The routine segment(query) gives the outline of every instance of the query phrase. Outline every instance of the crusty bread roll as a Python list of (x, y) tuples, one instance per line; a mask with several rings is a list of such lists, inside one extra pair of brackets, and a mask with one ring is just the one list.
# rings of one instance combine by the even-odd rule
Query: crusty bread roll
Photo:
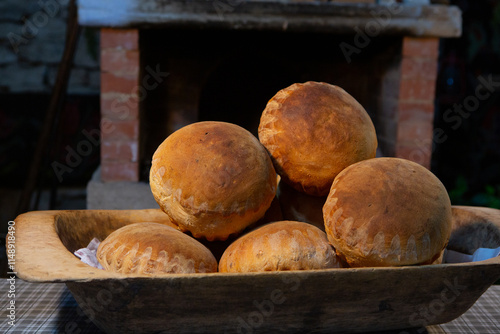
[[(256, 222), (252, 224), (240, 233), (246, 233), (252, 230), (271, 222), (279, 221), (283, 220), (280, 206), (277, 198), (275, 197), (272, 202), (270, 208), (266, 212), (264, 216)], [(197, 239), (210, 250), (215, 257), (218, 262), (222, 255), (229, 245), (235, 241), (238, 235), (232, 235), (227, 239), (222, 241), (218, 240), (209, 241), (204, 238)]]
[(334, 250), (328, 241), (325, 233), (316, 227), (307, 223), (291, 221), (280, 221), (270, 223), (241, 236), (228, 247), (221, 257), (219, 264), (219, 272), (249, 272), (276, 271), (322, 269), (339, 267), (339, 263)]
[(326, 196), (335, 177), (339, 172), (349, 165), (362, 160), (376, 157), (377, 140), (374, 126), (369, 116), (363, 107), (350, 95), (340, 87), (321, 82), (307, 82), (302, 84), (294, 84), (278, 92), (268, 103), (262, 114), (258, 130), (259, 139), (271, 154), (275, 168), (285, 182), (289, 183), (296, 189), (311, 195), (320, 196)]
[(237, 125), (224, 122), (207, 121), (190, 124), (178, 130), (166, 138), (153, 155), (150, 177), (150, 185), (153, 195), (161, 208), (182, 231), (190, 231), (195, 238), (205, 238), (209, 240), (224, 240), (262, 218), (275, 196), (277, 184), (276, 174), (269, 155), (257, 138), (248, 131)]
[(157, 275), (176, 273), (204, 273), (217, 271), (217, 262), (212, 253), (197, 240), (165, 224), (143, 222), (130, 224), (120, 228), (111, 233), (106, 239), (101, 242), (97, 250), (97, 259), (104, 269), (124, 274)]
[(283, 217), (283, 220), (288, 220), (304, 222), (311, 224), (319, 228), (323, 231), (325, 230), (322, 209), (326, 200), (327, 196), (314, 196), (298, 191), (285, 182), (279, 182), (278, 184), (277, 197), (279, 201)]
[(445, 188), (438, 178), (423, 166), (408, 160), (397, 158), (376, 158), (355, 163), (344, 170), (335, 178), (323, 210), (326, 232), (330, 241), (335, 248), (340, 258), (352, 267), (369, 266), (394, 266), (432, 263), (440, 257), (449, 240), (452, 224), (452, 215), (450, 199)]

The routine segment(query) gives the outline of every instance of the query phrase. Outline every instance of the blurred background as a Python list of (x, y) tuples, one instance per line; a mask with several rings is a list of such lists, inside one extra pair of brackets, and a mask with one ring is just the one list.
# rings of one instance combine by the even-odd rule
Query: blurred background
[[(500, 1), (451, 1), (463, 11), (463, 33), (459, 39), (442, 39), (440, 47), (439, 69), (436, 90), (435, 128), (442, 128), (448, 137), (445, 142), (436, 144), (432, 159), (432, 171), (443, 181), (449, 192), (453, 204), (476, 205), (500, 208), (500, 92), (498, 83), (500, 79)], [(479, 76), (491, 76), (497, 85), (494, 93), (475, 107), (459, 126), (456, 122), (446, 122), (445, 117), (446, 111), (454, 108), (455, 104), (464, 104), (468, 96), (475, 96)]]
[[(430, 168), (442, 181), (448, 190), (453, 204), (486, 206), (500, 209), (500, 0), (474, 1), (449, 1), (462, 10), (463, 32), (459, 38), (444, 38), (440, 40), (434, 104), (434, 129), (442, 129), (434, 135)], [(19, 203), (30, 169), (54, 89), (67, 35), (68, 1), (55, 1), (1, 0), (0, 6), (0, 223), (3, 243), (8, 221), (16, 219)], [(99, 171), (102, 156), (98, 142), (92, 143), (92, 135), (101, 125), (100, 29), (82, 28), (79, 33), (65, 97), (60, 107), (61, 113), (54, 119), (48, 147), (44, 150), (29, 210), (62, 209), (86, 209), (89, 182)], [(259, 59), (249, 54), (251, 48), (245, 49), (239, 44), (248, 56), (227, 62), (205, 80), (213, 83), (200, 98), (200, 118), (210, 118), (202, 110), (232, 110), (242, 105), (241, 112), (232, 112), (227, 121), (252, 123), (256, 120), (245, 120), (245, 110), (263, 110), (268, 100), (280, 89), (300, 80), (309, 80), (304, 76), (294, 77), (288, 69), (280, 66), (280, 57), (295, 55), (294, 48), (275, 56), (275, 62), (259, 63)], [(222, 40), (205, 40), (210, 38), (195, 31), (182, 36), (172, 34), (166, 43), (183, 43), (183, 50), (189, 53), (197, 38), (214, 46), (206, 55), (207, 59), (230, 42), (238, 43), (228, 35)], [(491, 88), (488, 98), (471, 100), (469, 96), (477, 96), (477, 86), (482, 83), (478, 78), (489, 80)], [(158, 70), (154, 65), (161, 58), (158, 54), (159, 45), (153, 44), (148, 55), (152, 71)], [(148, 158), (141, 153), (139, 181), (147, 182)], [(151, 151), (161, 138), (157, 138), (140, 148), (145, 152)], [(333, 57), (340, 58), (338, 48), (341, 39), (337, 39), (324, 50), (338, 49)], [(149, 121), (145, 133), (162, 121), (161, 117)], [(319, 59), (306, 58), (311, 63), (328, 62), (329, 53)], [(154, 32), (141, 39), (157, 40), (159, 32)], [(452, 118), (461, 105), (463, 115), (459, 118)], [(245, 67), (239, 72), (234, 70), (243, 59)], [(238, 87), (233, 91), (216, 89), (220, 87)], [(212, 98), (217, 95), (233, 97), (226, 100)], [(270, 46), (279, 37), (270, 34)], [(384, 39), (370, 48), (382, 48)], [(150, 106), (158, 108), (152, 94)], [(82, 142), (91, 142), (89, 146), (81, 146)], [(183, 65), (179, 55), (176, 64)], [(243, 76), (242, 80), (235, 79), (238, 75)]]
[[(0, 176), (0, 211), (2, 232), (5, 232), (6, 222), (15, 218), (18, 203), (27, 178), (54, 88), (65, 45), (68, 11), (68, 1), (22, 1), (6, 0), (0, 2)], [(64, 157), (66, 146), (74, 147), (80, 138), (76, 135), (86, 128), (95, 128), (99, 126), (99, 91), (100, 83), (99, 60), (99, 30), (83, 29), (80, 35), (70, 74), (69, 82), (60, 117), (53, 122), (55, 131), (51, 134), (49, 147), (43, 154), (43, 160), (32, 207), (47, 208), (58, 208), (63, 200), (66, 205), (77, 208), (85, 208), (85, 186), (93, 172), (99, 164), (99, 151), (95, 150), (80, 164), (60, 182), (55, 175), (51, 163)], [(57, 189), (59, 195), (50, 197), (50, 189)]]

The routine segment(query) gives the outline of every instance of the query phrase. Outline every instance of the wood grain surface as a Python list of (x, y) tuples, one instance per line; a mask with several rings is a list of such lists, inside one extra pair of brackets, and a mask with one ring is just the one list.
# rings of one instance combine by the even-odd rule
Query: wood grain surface
[[(16, 264), (19, 277), (30, 282), (65, 282), (86, 315), (107, 333), (280, 333), (328, 333), (382, 331), (439, 324), (453, 320), (470, 308), (486, 289), (500, 277), (500, 257), (475, 263), (446, 264), (418, 266), (319, 270), (238, 274), (215, 273), (148, 277), (122, 275), (90, 267), (74, 256), (71, 251), (85, 245), (94, 236), (102, 238), (120, 226), (140, 221), (153, 221), (171, 224), (159, 210), (82, 210), (78, 211), (43, 211), (26, 213), (16, 218)], [(474, 238), (464, 237), (462, 232), (453, 234), (449, 244), (471, 243), (462, 248), (471, 251), (484, 244), (494, 246), (495, 236), (500, 230), (500, 211), (485, 208), (454, 207), (455, 231), (472, 226), (482, 229), (487, 224), (490, 234), (478, 233)]]

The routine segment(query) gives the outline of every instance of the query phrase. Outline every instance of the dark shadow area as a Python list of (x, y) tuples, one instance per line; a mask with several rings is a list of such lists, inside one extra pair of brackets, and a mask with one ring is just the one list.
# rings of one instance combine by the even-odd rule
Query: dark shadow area
[(453, 204), (484, 206), (500, 208), (500, 13), (500, 1), (452, 1), (451, 3), (460, 7), (463, 14), (463, 35), (457, 39), (442, 39), (441, 45), (436, 95), (435, 127), (442, 133), (434, 138), (434, 149), (432, 169), (447, 187)]
[[(260, 117), (268, 102), (278, 91), (295, 83), (310, 81), (323, 81), (340, 86), (360, 102), (377, 124), (377, 111), (380, 107), (379, 97), (382, 93), (382, 80), (393, 64), (400, 61), (401, 38), (382, 36), (373, 39), (358, 53), (352, 54), (348, 60), (339, 45), (346, 42), (353, 43), (354, 35), (339, 35), (313, 32), (305, 33), (294, 32), (187, 29), (180, 31), (150, 29), (142, 31), (140, 36), (141, 56), (141, 70), (146, 73), (148, 68), (157, 68), (170, 73), (163, 82), (148, 92), (141, 102), (141, 180), (147, 180), (152, 155), (157, 147), (171, 132), (191, 122), (212, 120), (230, 122), (241, 126), (256, 135)], [(382, 128), (380, 134), (385, 136)]]
[(76, 301), (67, 288), (66, 288), (59, 301), (57, 319), (56, 321), (58, 325), (56, 329), (51, 333), (56, 334), (67, 334), (71, 333), (88, 334), (104, 334), (105, 332), (99, 329), (85, 313)]

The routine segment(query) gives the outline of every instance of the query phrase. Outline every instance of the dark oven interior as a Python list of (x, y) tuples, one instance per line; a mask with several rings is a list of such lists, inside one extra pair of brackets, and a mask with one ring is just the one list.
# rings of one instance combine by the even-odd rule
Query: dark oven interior
[(387, 120), (377, 111), (387, 106), (387, 100), (396, 100), (398, 90), (391, 79), (400, 67), (402, 38), (397, 36), (381, 36), (346, 57), (345, 52), (340, 46), (344, 41), (354, 45), (353, 36), (311, 32), (284, 32), (198, 29), (182, 30), (147, 29), (140, 31), (141, 71), (145, 72), (147, 67), (169, 73), (167, 77), (155, 88), (147, 91), (141, 99), (141, 129), (140, 134), (141, 180), (147, 180), (152, 155), (159, 144), (172, 132), (185, 125), (196, 121), (213, 120), (232, 122), (245, 128), (256, 135), (260, 116), (270, 98), (281, 89), (298, 82), (313, 81), (323, 81), (340, 86), (356, 98), (366, 109), (374, 121), (379, 137), (379, 146), (383, 149)]

